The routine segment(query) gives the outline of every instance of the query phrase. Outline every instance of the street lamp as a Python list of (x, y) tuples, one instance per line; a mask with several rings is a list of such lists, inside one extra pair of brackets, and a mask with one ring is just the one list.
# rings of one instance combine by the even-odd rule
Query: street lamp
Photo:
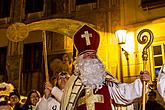
[(126, 43), (126, 39), (127, 31), (125, 30), (118, 30), (115, 32), (117, 39), (118, 37), (118, 41), (119, 53), (119, 57), (120, 61), (119, 59), (120, 65), (119, 64), (120, 71), (120, 79), (122, 83), (123, 81), (123, 73), (122, 60), (122, 49), (121, 45)]
[(116, 36), (118, 39), (118, 44), (125, 44), (126, 42), (126, 40), (127, 30), (117, 30), (115, 34), (116, 34)]

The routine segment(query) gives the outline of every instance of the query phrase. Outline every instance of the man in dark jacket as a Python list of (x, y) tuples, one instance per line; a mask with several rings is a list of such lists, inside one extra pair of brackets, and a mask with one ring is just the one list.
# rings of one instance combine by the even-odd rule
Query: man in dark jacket
[(152, 90), (153, 91), (149, 92), (149, 96), (148, 94), (149, 98), (146, 104), (146, 109), (144, 110), (165, 110), (163, 106), (161, 104), (157, 103), (156, 99), (155, 101), (156, 97), (156, 92)]

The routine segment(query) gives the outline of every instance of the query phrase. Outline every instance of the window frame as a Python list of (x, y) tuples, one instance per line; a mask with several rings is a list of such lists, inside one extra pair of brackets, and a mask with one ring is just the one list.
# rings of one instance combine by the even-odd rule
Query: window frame
[[(165, 42), (160, 42), (158, 43), (154, 43), (152, 44), (150, 49), (151, 57), (151, 67), (152, 79), (153, 81), (156, 77), (157, 80), (157, 78), (155, 74), (155, 69), (157, 68), (161, 68), (162, 66), (163, 65), (155, 66), (154, 58), (159, 57), (161, 56), (162, 58), (162, 64), (164, 64), (165, 62)], [(161, 46), (161, 49), (162, 53), (158, 55), (154, 55), (154, 52), (153, 47), (155, 46)]]

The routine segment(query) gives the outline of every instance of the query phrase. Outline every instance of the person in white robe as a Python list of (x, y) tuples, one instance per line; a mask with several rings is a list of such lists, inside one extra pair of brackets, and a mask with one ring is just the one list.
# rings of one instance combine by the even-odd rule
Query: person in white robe
[[(132, 103), (134, 99), (139, 98), (142, 96), (142, 81), (149, 81), (150, 77), (148, 72), (147, 71), (141, 72), (140, 77), (140, 79), (136, 79), (133, 83), (129, 84), (125, 83), (121, 83), (117, 82), (115, 78), (114, 78), (103, 69), (102, 67), (103, 65), (102, 64), (99, 60), (95, 60), (101, 63), (98, 64), (101, 65), (102, 65), (97, 68), (104, 70), (105, 74), (104, 72), (105, 78), (102, 74), (102, 77), (104, 77), (101, 82), (104, 82), (106, 79), (106, 84), (108, 85), (108, 89), (112, 100), (113, 102), (111, 103), (112, 109), (112, 110), (116, 110), (118, 104), (119, 105), (126, 105)], [(95, 81), (95, 83), (99, 81), (100, 79), (99, 75), (100, 76), (101, 74), (97, 73), (99, 72), (99, 70), (95, 68), (95, 69), (88, 65), (86, 68), (86, 70), (89, 69), (93, 70), (95, 75), (99, 74), (97, 79), (95, 78), (98, 76), (96, 76), (92, 78), (90, 75), (90, 77), (80, 76), (79, 76), (76, 71), (75, 74), (72, 75), (66, 84), (64, 91), (64, 94), (63, 91), (56, 87), (54, 87), (51, 89), (51, 93), (59, 100), (57, 101), (61, 102), (61, 110), (66, 110), (66, 108), (67, 104), (71, 98), (70, 95), (73, 91), (77, 91), (81, 90), (77, 87), (74, 88), (75, 82), (78, 83), (75, 85), (86, 85), (83, 83), (87, 83), (88, 82), (85, 82), (89, 80), (89, 84), (92, 79), (96, 79), (97, 81)], [(83, 54), (82, 56), (78, 56), (80, 57), (77, 61), (79, 60), (81, 62), (83, 59)], [(88, 76), (89, 74), (89, 73), (85, 73), (88, 71), (83, 70), (85, 71), (84, 73)], [(80, 80), (76, 82), (79, 78), (79, 77), (83, 79), (83, 81)], [(49, 84), (47, 82), (46, 86), (49, 88)], [(90, 62), (91, 64), (94, 62)], [(89, 86), (91, 85), (87, 85), (85, 86)], [(69, 109), (67, 109), (67, 110), (71, 110)], [(77, 70), (76, 68), (75, 71)], [(84, 79), (87, 78), (89, 79)], [(98, 85), (97, 87), (99, 87)], [(79, 94), (78, 92), (77, 94)], [(79, 71), (79, 68), (78, 69)], [(90, 73), (91, 74), (91, 71)]]
[(161, 69), (160, 69), (158, 78), (157, 83), (157, 88), (159, 93), (162, 97), (164, 100), (165, 102), (165, 65), (164, 63)]
[[(45, 87), (51, 90), (51, 92), (61, 104), (61, 110), (98, 110), (102, 109), (109, 110), (117, 110), (117, 105), (126, 105), (131, 103), (136, 99), (141, 97), (142, 95), (142, 81), (149, 81), (150, 77), (148, 71), (144, 71), (140, 73), (140, 78), (135, 80), (133, 83), (129, 84), (124, 83), (120, 83), (109, 73), (105, 70), (105, 66), (104, 65), (101, 61), (96, 54), (99, 43), (99, 34), (93, 29), (86, 25), (84, 25), (74, 36), (74, 43), (78, 51), (78, 56), (75, 63), (75, 67), (74, 72), (67, 82), (63, 91), (56, 87), (52, 87), (49, 82), (46, 82)], [(105, 90), (107, 92), (101, 92)], [(96, 98), (91, 98), (91, 97), (95, 97)]]
[(45, 94), (39, 104), (37, 105), (36, 110), (60, 110), (60, 105), (58, 97), (62, 97), (60, 96), (54, 98), (54, 97), (53, 98), (51, 92), (53, 88), (53, 85), (55, 85), (54, 89), (55, 88), (58, 88), (59, 91), (62, 91), (58, 94), (54, 93), (56, 94), (53, 96), (60, 95), (61, 95), (62, 92), (64, 88), (66, 83), (68, 80), (70, 76), (68, 72), (64, 71), (63, 71), (59, 73), (57, 77), (54, 81), (52, 85), (50, 82), (49, 85), (50, 87), (51, 85), (51, 89), (48, 89), (45, 87)]
[(37, 105), (35, 110), (60, 110), (60, 104), (55, 98), (51, 96), (50, 92), (51, 93), (52, 92), (48, 89), (45, 89), (44, 91), (45, 93), (43, 97), (39, 103)]

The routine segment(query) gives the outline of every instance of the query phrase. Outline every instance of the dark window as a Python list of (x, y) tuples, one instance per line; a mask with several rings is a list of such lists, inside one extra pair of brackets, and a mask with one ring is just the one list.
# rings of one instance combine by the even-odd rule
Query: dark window
[(11, 0), (0, 0), (0, 18), (3, 18), (11, 16), (10, 15), (10, 14)]
[(162, 56), (158, 57), (154, 57), (155, 66), (161, 66), (163, 64), (162, 57)]
[(7, 51), (7, 47), (0, 47), (0, 75), (4, 75), (6, 72), (6, 61)]
[(98, 1), (96, 0), (76, 0), (76, 5), (79, 5), (91, 3), (96, 3)]
[(51, 6), (50, 4), (51, 8), (51, 15), (58, 13), (57, 12), (57, 8), (56, 10), (57, 5), (55, 0), (51, 0)]
[(44, 0), (26, 0), (26, 4), (25, 11), (26, 14), (30, 13), (39, 12), (43, 10)]
[(23, 71), (24, 73), (35, 72), (39, 72), (41, 71), (42, 57), (42, 43), (32, 43), (30, 44), (25, 44), (24, 47), (23, 62)]
[[(68, 0), (48, 0), (47, 4), (48, 2), (48, 8), (51, 10), (48, 10), (52, 13), (49, 13), (53, 15), (54, 14), (60, 14), (65, 12), (66, 11), (67, 11), (69, 3), (68, 4)], [(50, 5), (49, 6), (49, 4), (50, 4)]]
[(155, 8), (164, 7), (165, 5), (165, 0), (141, 0), (141, 4), (142, 8), (151, 9)]
[(157, 46), (155, 46), (153, 47), (154, 53), (154, 55), (161, 55), (162, 54), (161, 45)]

